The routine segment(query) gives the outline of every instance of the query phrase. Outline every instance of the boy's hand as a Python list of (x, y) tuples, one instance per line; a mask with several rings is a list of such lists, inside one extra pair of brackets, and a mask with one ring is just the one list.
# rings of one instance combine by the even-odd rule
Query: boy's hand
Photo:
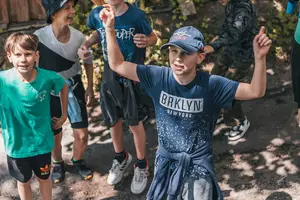
[(85, 94), (86, 106), (88, 106), (88, 107), (93, 105), (94, 97), (94, 92), (92, 87), (88, 87), (86, 90)]
[(101, 11), (99, 15), (100, 18), (103, 22), (105, 29), (114, 29), (114, 27), (115, 17), (114, 12), (110, 5), (106, 4), (105, 4), (103, 9)]
[(147, 36), (143, 34), (135, 34), (133, 39), (134, 41), (134, 42), (138, 48), (146, 48), (148, 44), (147, 43), (148, 39), (147, 41)]
[(63, 116), (65, 115), (61, 116), (60, 118), (53, 117), (52, 120), (52, 129), (55, 130), (56, 130), (62, 127), (62, 126), (66, 120), (67, 118), (67, 116)]
[(79, 58), (83, 59), (84, 60), (88, 59), (91, 55), (92, 57), (92, 53), (90, 49), (89, 51), (89, 45), (88, 45), (84, 42), (80, 47), (78, 50), (77, 55), (78, 53)]
[(271, 40), (265, 33), (265, 28), (266, 27), (262, 26), (258, 34), (259, 35), (256, 35), (253, 41), (253, 46), (255, 57), (256, 58), (260, 59), (264, 58), (267, 54), (271, 46), (272, 41)]
[(207, 44), (204, 48), (204, 52), (205, 54), (209, 54), (214, 52), (214, 48), (212, 46), (208, 45)]

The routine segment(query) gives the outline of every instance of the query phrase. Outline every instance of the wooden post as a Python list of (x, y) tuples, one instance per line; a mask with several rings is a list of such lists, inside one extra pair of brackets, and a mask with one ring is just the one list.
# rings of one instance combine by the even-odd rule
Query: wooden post
[(29, 6), (29, 15), (30, 19), (35, 19), (39, 20), (46, 19), (46, 13), (41, 3), (41, 0), (28, 0)]
[(9, 22), (8, 14), (7, 9), (7, 7), (6, 0), (0, 0), (0, 29), (6, 29)]
[(8, 8), (9, 18), (11, 22), (25, 22), (29, 21), (30, 17), (29, 19), (28, 0), (8, 0), (10, 1), (6, 1), (9, 3)]

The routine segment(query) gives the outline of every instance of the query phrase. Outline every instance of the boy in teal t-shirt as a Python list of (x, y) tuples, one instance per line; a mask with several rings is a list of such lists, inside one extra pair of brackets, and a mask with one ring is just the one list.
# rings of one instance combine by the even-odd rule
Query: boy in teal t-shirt
[[(2, 133), (7, 159), (9, 174), (17, 180), (18, 189), (21, 199), (32, 199), (32, 194), (30, 185), (30, 181), (33, 171), (39, 182), (41, 195), (43, 200), (52, 199), (52, 184), (49, 178), (51, 166), (51, 153), (54, 143), (54, 139), (51, 126), (55, 128), (61, 127), (67, 117), (67, 99), (68, 89), (63, 78), (58, 75), (54, 72), (35, 67), (39, 54), (37, 50), (38, 42), (38, 37), (32, 34), (14, 33), (7, 38), (5, 45), (5, 51), (10, 62), (13, 64), (14, 68), (0, 72), (0, 114), (2, 126)], [(50, 118), (50, 95), (52, 91), (56, 94), (60, 93), (61, 98), (62, 114), (60, 118)]]

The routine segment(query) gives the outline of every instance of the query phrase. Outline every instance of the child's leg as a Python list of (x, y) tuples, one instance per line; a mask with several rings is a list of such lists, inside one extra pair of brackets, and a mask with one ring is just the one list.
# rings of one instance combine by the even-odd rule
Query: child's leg
[(30, 185), (30, 180), (32, 175), (32, 171), (31, 162), (32, 157), (24, 158), (14, 158), (7, 156), (7, 158), (8, 170), (10, 175), (17, 180), (17, 184), (18, 190), (21, 200), (31, 200), (32, 198), (32, 193)]
[(55, 132), (54, 141), (54, 147), (52, 151), (52, 157), (55, 162), (59, 162), (63, 161), (62, 156), (62, 147), (61, 143), (62, 137), (62, 132), (59, 132), (57, 135)]
[(211, 178), (207, 176), (206, 178), (201, 178), (197, 179), (192, 177), (189, 177), (184, 184), (184, 185), (181, 196), (180, 194), (177, 199), (190, 200), (194, 200), (198, 199), (205, 200), (212, 200), (213, 192), (213, 186)]
[(74, 137), (73, 152), (73, 157), (75, 160), (79, 160), (83, 159), (83, 156), (87, 146), (88, 140), (88, 132), (87, 128), (81, 128), (75, 129), (74, 127), (73, 132)]
[(116, 153), (120, 153), (124, 151), (124, 147), (123, 134), (123, 130), (122, 119), (119, 119), (114, 126), (110, 128), (112, 140), (113, 142), (114, 150)]
[(41, 199), (44, 200), (52, 200), (52, 182), (50, 178), (49, 178), (45, 180), (43, 180), (39, 178), (37, 178), (39, 182), (39, 186), (41, 195)]
[(146, 133), (142, 122), (141, 120), (137, 126), (130, 126), (130, 130), (131, 130), (134, 136), (134, 140), (136, 151), (137, 157), (140, 161), (141, 160), (145, 159), (146, 143)]
[(43, 154), (36, 156), (32, 157), (31, 162), (32, 169), (39, 182), (41, 197), (42, 200), (51, 200), (52, 198), (52, 183), (50, 178), (51, 162), (51, 152), (49, 153)]
[(23, 183), (19, 181), (17, 181), (18, 193), (19, 191), (20, 199), (23, 200), (32, 200), (32, 192), (30, 184), (31, 181), (30, 180), (25, 183)]

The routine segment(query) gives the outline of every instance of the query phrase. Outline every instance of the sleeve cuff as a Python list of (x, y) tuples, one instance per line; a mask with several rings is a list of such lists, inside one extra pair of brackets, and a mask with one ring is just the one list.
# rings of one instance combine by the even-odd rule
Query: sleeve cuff
[(298, 3), (299, 2), (293, 2), (295, 3), (288, 2), (286, 12), (288, 14), (293, 14)]

